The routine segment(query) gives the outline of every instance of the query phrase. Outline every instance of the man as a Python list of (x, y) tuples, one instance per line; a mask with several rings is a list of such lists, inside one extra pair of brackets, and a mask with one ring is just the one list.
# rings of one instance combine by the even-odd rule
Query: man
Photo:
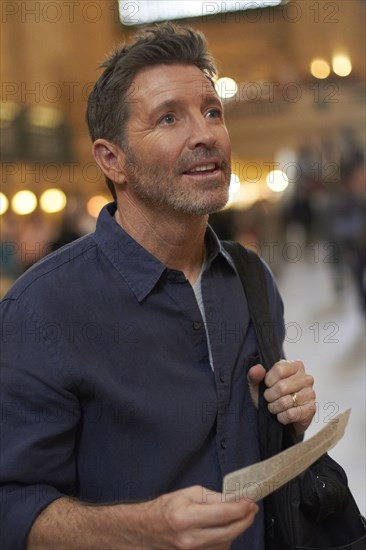
[[(258, 351), (244, 293), (232, 260), (207, 224), (207, 215), (222, 208), (227, 201), (230, 176), (230, 143), (224, 121), (222, 106), (212, 84), (215, 68), (201, 33), (166, 23), (141, 33), (131, 45), (120, 48), (106, 63), (89, 99), (88, 120), (95, 158), (105, 175), (116, 201), (101, 212), (95, 232), (41, 261), (17, 282), (2, 302), (4, 339), (2, 382), (4, 391), (2, 481), (4, 487), (2, 549), (155, 549), (192, 548), (261, 550), (264, 546), (263, 509), (250, 501), (226, 502), (220, 492), (224, 474), (259, 460), (257, 421), (258, 386), (265, 376), (267, 407), (283, 423), (293, 422), (299, 435), (306, 430), (316, 409), (313, 382), (300, 361), (279, 361), (267, 375), (258, 361)], [(271, 313), (278, 329), (278, 338), (283, 339), (282, 303), (270, 273), (266, 270)], [(293, 407), (293, 393), (297, 395), (298, 407)]]

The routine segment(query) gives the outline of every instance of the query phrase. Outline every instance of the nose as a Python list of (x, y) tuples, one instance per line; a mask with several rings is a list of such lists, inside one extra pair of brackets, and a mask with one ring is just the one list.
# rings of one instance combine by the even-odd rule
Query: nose
[(192, 150), (198, 147), (204, 146), (207, 148), (212, 148), (215, 144), (217, 139), (215, 131), (212, 122), (208, 119), (206, 119), (201, 113), (192, 119), (189, 129), (189, 134), (187, 142), (188, 147)]

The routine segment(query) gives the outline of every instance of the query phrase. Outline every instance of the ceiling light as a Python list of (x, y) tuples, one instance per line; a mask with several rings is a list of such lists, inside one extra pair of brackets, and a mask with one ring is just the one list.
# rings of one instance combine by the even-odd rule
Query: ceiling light
[(274, 170), (269, 173), (266, 179), (267, 186), (274, 192), (281, 192), (285, 190), (288, 186), (289, 181), (287, 175), (281, 170)]
[(4, 194), (0, 192), (0, 215), (4, 214), (8, 209), (9, 205), (9, 203), (8, 199), (5, 194)]
[(311, 74), (316, 78), (320, 79), (324, 79), (328, 77), (330, 73), (330, 67), (328, 63), (324, 60), (322, 59), (316, 59), (312, 61), (311, 66)]
[(338, 56), (334, 56), (332, 65), (334, 73), (338, 75), (338, 76), (345, 77), (349, 75), (351, 73), (352, 69), (352, 65), (350, 59), (346, 56), (340, 55), (336, 55)]
[(109, 202), (110, 202), (105, 196), (101, 195), (97, 195), (90, 198), (87, 204), (87, 211), (90, 216), (94, 218), (97, 218), (102, 208)]
[(49, 213), (55, 213), (63, 210), (66, 206), (67, 200), (65, 193), (61, 190), (56, 188), (52, 188), (47, 190), (43, 192), (40, 198), (40, 205), (43, 211)]
[(24, 215), (29, 214), (35, 210), (37, 206), (37, 199), (35, 195), (32, 191), (27, 190), (23, 190), (16, 193), (13, 197), (11, 202), (12, 208), (15, 213), (20, 215)]
[(223, 77), (221, 78), (220, 78), (216, 81), (215, 86), (217, 92), (220, 98), (224, 99), (228, 99), (235, 96), (237, 92), (238, 87), (236, 81), (228, 77)]

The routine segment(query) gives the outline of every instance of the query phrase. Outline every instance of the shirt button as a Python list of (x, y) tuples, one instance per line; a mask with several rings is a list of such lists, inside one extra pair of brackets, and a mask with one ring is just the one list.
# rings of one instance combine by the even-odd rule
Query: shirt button
[(199, 331), (202, 325), (202, 323), (197, 321), (196, 321), (192, 323), (192, 328), (197, 331), (198, 329)]
[(219, 377), (221, 383), (225, 383), (225, 377), (221, 374)]
[(226, 439), (222, 439), (220, 443), (222, 449), (226, 449), (227, 447), (227, 443)]

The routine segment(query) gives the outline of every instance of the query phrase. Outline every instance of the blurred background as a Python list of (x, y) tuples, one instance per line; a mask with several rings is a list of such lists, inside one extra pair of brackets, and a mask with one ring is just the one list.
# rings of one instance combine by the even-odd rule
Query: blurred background
[(49, 0), (1, 1), (1, 79), (0, 128), (1, 150), (0, 238), (1, 296), (28, 267), (49, 252), (94, 229), (97, 214), (110, 197), (103, 178), (90, 153), (91, 145), (84, 120), (87, 96), (100, 73), (97, 67), (111, 50), (144, 25), (159, 20), (176, 20), (204, 31), (219, 68), (217, 90), (225, 104), (226, 121), (232, 139), (233, 167), (229, 207), (211, 217), (211, 223), (221, 238), (233, 238), (257, 251), (274, 271), (285, 303), (286, 329), (285, 351), (289, 358), (301, 358), (315, 378), (318, 397), (318, 412), (308, 434), (314, 433), (343, 409), (353, 407), (350, 425), (344, 440), (330, 453), (346, 468), (351, 486), (361, 510), (365, 514), (365, 163), (365, 0), (327, 0), (185, 1)]

